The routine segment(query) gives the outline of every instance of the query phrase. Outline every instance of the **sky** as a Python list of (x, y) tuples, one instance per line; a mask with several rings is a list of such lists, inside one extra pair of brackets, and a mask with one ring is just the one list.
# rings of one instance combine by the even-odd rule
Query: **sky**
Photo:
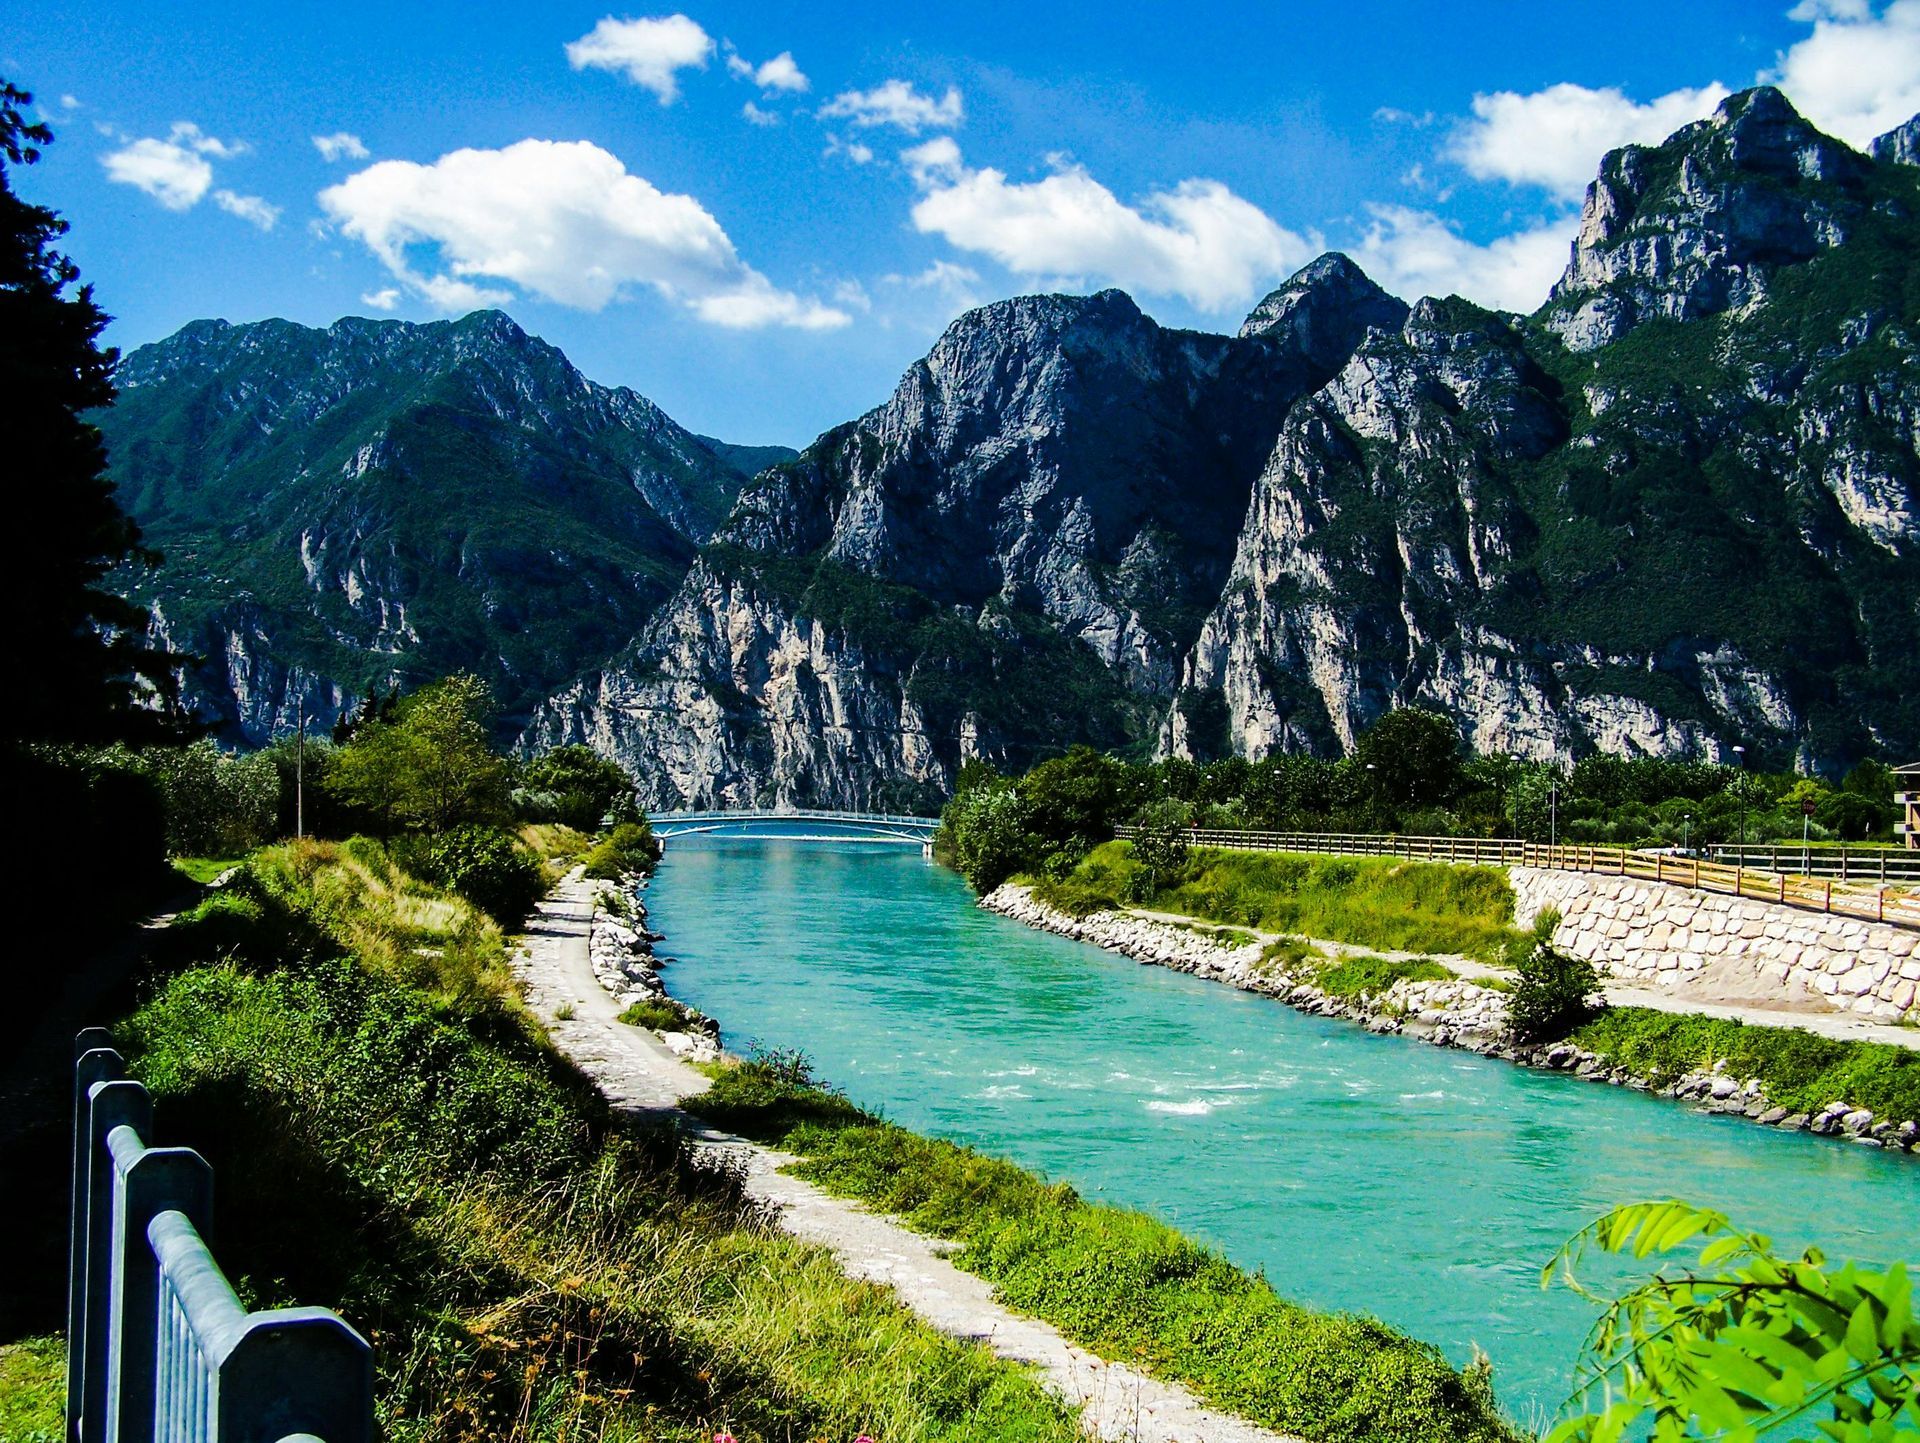
[(1020, 292), (1121, 287), (1163, 324), (1229, 332), (1266, 292), (1325, 249), (1343, 249), (1400, 296), (1458, 293), (1492, 306), (1531, 311), (1563, 268), (1584, 188), (1608, 147), (1658, 140), (1751, 83), (1778, 83), (1815, 123), (1858, 146), (1920, 111), (1920, 0), (1611, 0), (1607, 3), (1107, 3), (977, 0), (965, 5), (689, 3), (685, 9), (539, 4), (66, 0), (55, 8), (0, 0), (0, 74), (32, 92), (57, 141), (15, 185), (72, 222), (66, 245), (115, 321), (107, 339), (128, 350), (205, 316), (324, 325), (348, 314), (428, 321), (495, 305), (564, 350), (590, 378), (641, 390), (688, 427), (735, 442), (799, 444), (885, 400), (900, 375), (964, 309)]

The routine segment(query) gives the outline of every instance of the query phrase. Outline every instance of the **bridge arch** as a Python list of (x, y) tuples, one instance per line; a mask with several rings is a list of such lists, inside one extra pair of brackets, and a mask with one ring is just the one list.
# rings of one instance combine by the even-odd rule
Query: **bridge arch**
[(829, 843), (861, 842), (913, 845), (929, 851), (939, 823), (937, 818), (853, 811), (793, 809), (720, 809), (656, 813), (650, 818), (656, 837), (664, 841), (677, 837), (706, 835), (721, 839), (753, 839)]

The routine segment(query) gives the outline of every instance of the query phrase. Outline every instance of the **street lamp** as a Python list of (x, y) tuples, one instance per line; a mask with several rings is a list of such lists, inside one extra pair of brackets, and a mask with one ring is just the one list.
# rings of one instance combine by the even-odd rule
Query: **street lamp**
[(1737, 758), (1736, 765), (1742, 773), (1738, 789), (1740, 804), (1740, 825), (1736, 866), (1743, 865), (1744, 860), (1743, 851), (1746, 844), (1747, 818), (1747, 796), (1744, 784), (1744, 768), (1746, 748), (1740, 744), (1735, 744), (1731, 749)]
[(1557, 790), (1558, 772), (1556, 755), (1550, 773), (1550, 845), (1557, 848)]
[(1683, 854), (1690, 854), (1690, 830), (1691, 814), (1686, 812), (1683, 816)]
[[(1380, 824), (1377, 779), (1369, 776), (1368, 780), (1369, 820), (1377, 830)], [(1377, 764), (1365, 763), (1363, 769), (1369, 773), (1377, 772)]]

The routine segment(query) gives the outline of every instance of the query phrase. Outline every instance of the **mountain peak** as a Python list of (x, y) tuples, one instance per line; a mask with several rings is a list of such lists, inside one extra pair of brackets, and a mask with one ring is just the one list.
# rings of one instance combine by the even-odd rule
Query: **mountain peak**
[(1405, 321), (1409, 308), (1380, 288), (1355, 262), (1341, 252), (1328, 252), (1309, 263), (1261, 301), (1246, 318), (1238, 333), (1243, 338), (1263, 336), (1292, 340), (1315, 366), (1329, 371), (1338, 367), (1349, 356), (1370, 327), (1397, 330)]
[(1545, 320), (1574, 350), (1589, 350), (1616, 339), (1644, 320), (1660, 317), (1687, 320), (1749, 305), (1764, 299), (1769, 276), (1777, 266), (1801, 262), (1844, 242), (1864, 208), (1863, 183), (1873, 163), (1805, 120), (1780, 91), (1764, 85), (1727, 97), (1711, 118), (1685, 126), (1657, 147), (1630, 145), (1608, 153), (1586, 195), (1580, 228), (1567, 269), (1550, 296)]
[(1920, 115), (1916, 115), (1903, 124), (1874, 139), (1870, 144), (1869, 153), (1874, 160), (1882, 164), (1900, 164), (1920, 167)]

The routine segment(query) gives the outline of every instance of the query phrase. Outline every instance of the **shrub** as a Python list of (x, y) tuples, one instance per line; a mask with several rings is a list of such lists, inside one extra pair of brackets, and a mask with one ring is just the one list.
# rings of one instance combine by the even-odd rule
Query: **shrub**
[(1353, 999), (1369, 998), (1388, 991), (1399, 981), (1451, 980), (1457, 975), (1445, 966), (1427, 959), (1391, 960), (1375, 956), (1346, 957), (1321, 969), (1313, 980), (1320, 990), (1332, 996)]
[(657, 1000), (645, 1000), (631, 1004), (620, 1013), (617, 1020), (632, 1027), (662, 1031), (687, 1031), (692, 1019), (680, 1008), (670, 1002)]
[(427, 837), (396, 842), (393, 855), (407, 870), (466, 899), (508, 928), (523, 920), (546, 891), (548, 880), (537, 856), (510, 833), (498, 828), (474, 825)]
[(1593, 1017), (1605, 1004), (1597, 998), (1604, 976), (1593, 963), (1554, 947), (1550, 940), (1560, 915), (1550, 910), (1540, 913), (1530, 934), (1514, 943), (1509, 955), (1516, 972), (1508, 997), (1509, 1022), (1514, 1035), (1525, 1042), (1563, 1039)]
[(643, 820), (618, 824), (585, 855), (584, 874), (591, 879), (617, 881), (630, 876), (650, 873), (659, 860), (660, 847), (648, 822)]

